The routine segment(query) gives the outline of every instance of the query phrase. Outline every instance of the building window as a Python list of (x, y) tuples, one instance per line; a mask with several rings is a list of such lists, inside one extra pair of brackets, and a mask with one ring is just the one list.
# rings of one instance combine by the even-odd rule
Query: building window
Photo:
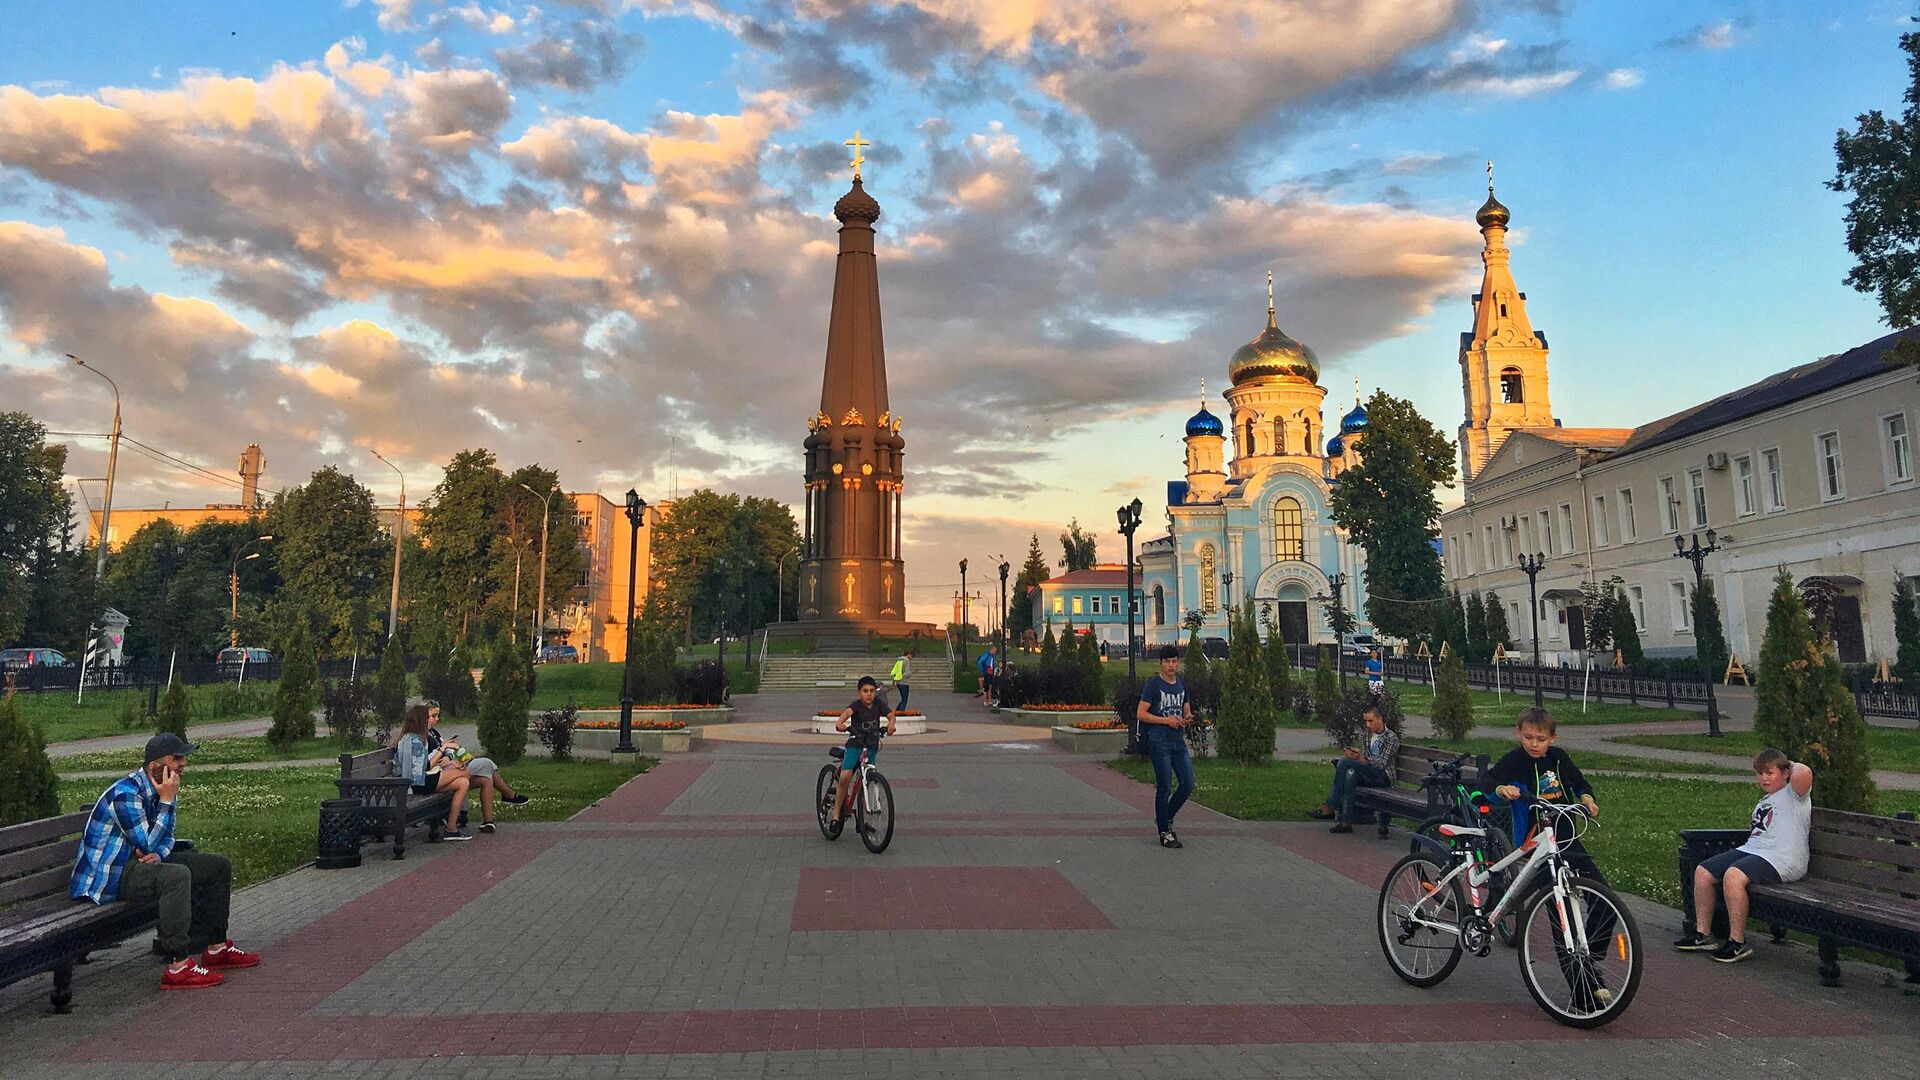
[(1052, 612), (1057, 615), (1064, 613), (1064, 598), (1056, 595), (1053, 599)]
[(1560, 526), (1561, 548), (1564, 554), (1574, 554), (1577, 550), (1576, 539), (1571, 504), (1563, 502), (1558, 508)]
[[(1518, 368), (1509, 367), (1503, 370), (1500, 376), (1500, 385), (1503, 404), (1523, 404), (1523, 378)], [(1505, 314), (1505, 308), (1503, 304), (1501, 313)]]
[(1488, 524), (1482, 528), (1481, 545), (1482, 554), (1481, 565), (1483, 570), (1491, 570), (1495, 564), (1494, 557), (1493, 534), (1494, 526)]
[(1824, 499), (1836, 499), (1844, 496), (1844, 481), (1839, 440), (1836, 431), (1817, 435), (1817, 449), (1821, 472)]
[(1512, 565), (1515, 561), (1515, 548), (1516, 528), (1512, 527), (1501, 528), (1501, 533), (1503, 548), (1504, 561), (1502, 565)]
[(1203, 614), (1212, 614), (1218, 609), (1218, 585), (1216, 571), (1217, 551), (1211, 543), (1201, 545), (1199, 550), (1200, 570), (1201, 607)]
[(1704, 528), (1708, 519), (1707, 501), (1703, 469), (1692, 469), (1688, 474), (1691, 520), (1692, 528)]
[(1472, 575), (1474, 562), (1472, 555), (1473, 539), (1472, 534), (1468, 533), (1464, 537), (1456, 538), (1459, 560), (1460, 576)]
[(1633, 497), (1630, 487), (1617, 490), (1619, 516), (1620, 536), (1623, 543), (1628, 543), (1637, 540), (1637, 526), (1635, 520)]
[(1508, 604), (1510, 609), (1509, 632), (1517, 637), (1519, 629), (1525, 627), (1532, 633), (1531, 625), (1522, 621), (1522, 613), (1517, 601), (1513, 601)]
[(1248, 456), (1252, 456), (1256, 453), (1255, 444), (1255, 419), (1249, 418), (1245, 424), (1245, 445), (1242, 452)]
[(1079, 615), (1084, 613), (1084, 601), (1082, 596), (1076, 595), (1071, 598), (1071, 612), (1075, 615)]
[(1630, 609), (1636, 625), (1636, 630), (1642, 633), (1646, 632), (1646, 615), (1643, 590), (1640, 586), (1634, 585), (1627, 588)]
[(1302, 561), (1304, 557), (1304, 539), (1302, 504), (1294, 497), (1284, 496), (1275, 501), (1273, 509), (1275, 558), (1280, 561)]
[(1890, 485), (1911, 482), (1914, 476), (1912, 454), (1906, 417), (1902, 413), (1883, 418), (1883, 429), (1886, 434)]
[(1096, 594), (1091, 597), (1091, 614), (1102, 614), (1102, 600), (1101, 596)]
[(1672, 607), (1673, 628), (1676, 633), (1691, 632), (1690, 613), (1686, 584), (1682, 581), (1672, 581), (1670, 585), (1670, 599)]
[(1543, 601), (1543, 619), (1547, 627), (1547, 638), (1557, 641), (1562, 637), (1562, 629), (1565, 619), (1564, 606), (1557, 602)]
[(1518, 549), (1522, 555), (1536, 550), (1536, 546), (1533, 542), (1533, 523), (1530, 515), (1522, 513), (1517, 515)]
[(1537, 530), (1536, 535), (1540, 541), (1542, 553), (1549, 555), (1559, 554), (1555, 548), (1555, 542), (1552, 532), (1550, 515), (1548, 511), (1542, 510), (1537, 513)]
[(1153, 592), (1154, 604), (1153, 608), (1155, 626), (1165, 626), (1165, 594), (1164, 587), (1157, 584)]
[(1768, 502), (1767, 507), (1769, 512), (1783, 510), (1786, 506), (1780, 453), (1776, 447), (1761, 451), (1762, 465), (1765, 475)]
[(1756, 495), (1756, 482), (1751, 457), (1743, 455), (1734, 459), (1736, 510), (1739, 516), (1748, 516), (1754, 514), (1757, 509)]
[(1676, 494), (1674, 478), (1669, 476), (1660, 478), (1659, 487), (1663, 528), (1666, 533), (1676, 533), (1679, 529), (1679, 502)]
[(1593, 499), (1593, 506), (1591, 514), (1591, 522), (1594, 535), (1593, 543), (1595, 547), (1606, 547), (1609, 543), (1608, 530), (1607, 507), (1604, 495), (1595, 495)]

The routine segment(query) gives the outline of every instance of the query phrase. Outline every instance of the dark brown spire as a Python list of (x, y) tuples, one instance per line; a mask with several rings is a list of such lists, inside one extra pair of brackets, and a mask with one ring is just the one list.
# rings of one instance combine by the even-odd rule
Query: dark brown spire
[(836, 203), (833, 213), (842, 223), (828, 334), (821, 410), (838, 428), (853, 411), (870, 427), (889, 409), (873, 226), (881, 214), (879, 204), (864, 189), (861, 179), (854, 178), (851, 190)]

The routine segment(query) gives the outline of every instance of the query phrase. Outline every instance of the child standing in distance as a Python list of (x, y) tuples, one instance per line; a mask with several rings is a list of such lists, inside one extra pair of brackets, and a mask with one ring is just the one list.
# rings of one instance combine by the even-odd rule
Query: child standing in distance
[(1369, 691), (1376, 696), (1384, 693), (1384, 663), (1379, 649), (1377, 647), (1370, 650), (1365, 666), (1365, 672), (1368, 683)]
[[(1159, 652), (1160, 672), (1143, 685), (1135, 717), (1141, 727), (1141, 735), (1155, 772), (1155, 819), (1160, 845), (1166, 848), (1179, 848), (1183, 845), (1172, 828), (1173, 819), (1194, 790), (1195, 784), (1192, 762), (1184, 731), (1192, 719), (1192, 707), (1187, 698), (1187, 688), (1179, 673), (1180, 653), (1176, 646), (1166, 645)], [(1177, 790), (1172, 784), (1177, 775)]]
[[(1768, 884), (1797, 881), (1808, 870), (1812, 772), (1809, 766), (1792, 761), (1784, 752), (1770, 746), (1759, 753), (1752, 764), (1763, 795), (1752, 813), (1750, 838), (1743, 846), (1717, 855), (1698, 865), (1694, 873), (1695, 927), (1673, 944), (1680, 951), (1713, 951), (1713, 960), (1736, 964), (1753, 956), (1744, 936), (1749, 908), (1748, 886), (1752, 883)], [(1717, 943), (1710, 933), (1717, 892), (1724, 894), (1728, 917), (1728, 940)]]

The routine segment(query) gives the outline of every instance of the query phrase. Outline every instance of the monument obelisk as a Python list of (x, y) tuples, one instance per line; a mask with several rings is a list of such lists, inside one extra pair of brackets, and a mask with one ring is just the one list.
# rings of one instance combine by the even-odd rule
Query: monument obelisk
[(863, 635), (870, 630), (893, 636), (934, 630), (931, 624), (907, 623), (901, 513), (904, 478), (902, 421), (889, 407), (873, 224), (882, 216), (879, 204), (864, 189), (861, 171), (865, 141), (857, 134), (846, 143), (854, 150), (852, 188), (834, 205), (834, 215), (841, 224), (820, 406), (809, 420), (805, 448), (805, 511), (798, 593), (799, 629), (829, 636)]

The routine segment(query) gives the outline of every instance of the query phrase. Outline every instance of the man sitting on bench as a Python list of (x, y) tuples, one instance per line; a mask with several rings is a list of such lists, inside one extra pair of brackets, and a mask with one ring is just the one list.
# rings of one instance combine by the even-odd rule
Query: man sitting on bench
[(99, 904), (122, 900), (157, 899), (159, 907), (158, 941), (168, 960), (160, 982), (163, 989), (210, 987), (225, 980), (219, 969), (252, 967), (261, 956), (237, 948), (228, 937), (231, 865), (225, 857), (184, 847), (174, 838), (175, 808), (183, 770), (194, 747), (172, 733), (162, 733), (147, 741), (144, 766), (111, 785), (97, 801), (86, 824), (72, 876), (70, 897)]

